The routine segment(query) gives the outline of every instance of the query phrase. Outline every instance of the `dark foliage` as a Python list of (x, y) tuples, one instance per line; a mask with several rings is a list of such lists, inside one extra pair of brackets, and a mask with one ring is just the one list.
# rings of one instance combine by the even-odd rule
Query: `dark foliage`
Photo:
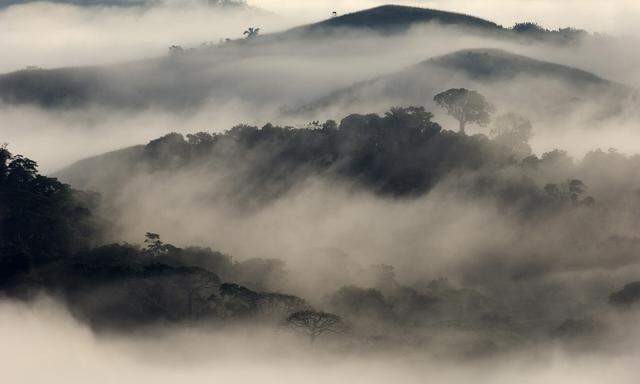
[(636, 281), (638, 282), (633, 282), (626, 285), (620, 290), (611, 294), (609, 298), (610, 303), (614, 305), (621, 306), (629, 306), (640, 301), (640, 281)]
[(255, 292), (238, 285), (222, 284), (222, 279), (246, 281), (255, 286), (266, 286), (268, 280), (281, 278), (283, 265), (282, 261), (254, 259), (234, 263), (230, 257), (207, 248), (179, 248), (163, 242), (157, 233), (146, 233), (145, 248), (128, 245), (115, 244), (94, 246), (100, 240), (101, 227), (92, 212), (97, 196), (76, 191), (56, 180), (38, 174), (36, 163), (21, 156), (13, 156), (4, 146), (0, 148), (0, 291), (15, 297), (25, 297), (42, 290), (59, 297), (67, 302), (75, 315), (98, 328), (129, 327), (161, 322), (175, 323), (210, 318), (222, 319), (230, 317), (265, 315), (281, 319), (291, 312), (307, 307), (304, 301), (294, 296), (272, 293)]
[(37, 164), (31, 160), (19, 155), (14, 156), (4, 147), (0, 147), (0, 287), (9, 284), (16, 275), (27, 272), (31, 268), (58, 261), (68, 255), (90, 246), (100, 236), (100, 227), (91, 212), (92, 207), (96, 206), (98, 197), (94, 194), (79, 192), (54, 179), (37, 174)]
[(303, 310), (291, 314), (286, 320), (286, 324), (296, 329), (300, 330), (308, 336), (311, 342), (313, 342), (319, 337), (325, 334), (332, 333), (341, 333), (346, 330), (346, 326), (340, 317), (334, 314), (324, 312), (320, 312), (312, 310)]
[(481, 126), (487, 126), (491, 119), (490, 114), (495, 111), (495, 107), (485, 99), (485, 97), (476, 91), (460, 88), (458, 89), (450, 89), (434, 96), (434, 100), (438, 106), (446, 110), (447, 114), (455, 118), (459, 123), (459, 133), (465, 133), (465, 127), (467, 123), (475, 123)]
[(270, 197), (277, 196), (308, 176), (332, 176), (364, 187), (382, 195), (403, 196), (419, 195), (433, 187), (439, 180), (458, 171), (503, 167), (514, 163), (514, 153), (503, 146), (496, 149), (485, 136), (465, 136), (442, 130), (439, 124), (432, 121), (432, 114), (420, 107), (392, 108), (383, 116), (372, 114), (346, 116), (339, 125), (331, 120), (314, 128), (296, 129), (268, 124), (261, 128), (240, 125), (222, 134), (199, 133), (186, 138), (176, 133), (150, 142), (139, 155), (131, 157), (132, 164), (124, 165), (129, 168), (143, 167), (147, 169), (169, 171), (191, 166), (198, 167), (206, 166), (213, 170), (223, 170), (236, 173), (239, 189), (232, 191), (235, 196), (255, 196)]

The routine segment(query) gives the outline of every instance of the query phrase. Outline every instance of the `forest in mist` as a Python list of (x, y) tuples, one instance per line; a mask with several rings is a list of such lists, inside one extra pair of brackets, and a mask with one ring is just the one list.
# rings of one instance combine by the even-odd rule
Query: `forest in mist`
[(305, 5), (282, 0), (246, 1), (95, 0), (25, 1), (0, 1), (0, 50), (12, 53), (0, 62), (0, 332), (4, 379), (18, 383), (178, 381), (227, 380), (238, 382), (424, 382), (425, 378), (454, 383), (561, 383), (637, 382), (633, 364), (640, 354), (640, 169), (640, 57), (634, 49), (640, 35), (628, 18), (640, 13), (634, 2), (471, 1), (311, 1)]

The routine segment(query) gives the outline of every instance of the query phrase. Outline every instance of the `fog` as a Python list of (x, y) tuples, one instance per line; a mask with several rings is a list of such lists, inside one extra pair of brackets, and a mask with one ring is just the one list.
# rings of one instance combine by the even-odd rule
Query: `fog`
[[(374, 38), (346, 35), (340, 39), (327, 39), (321, 49), (305, 41), (292, 41), (243, 49), (229, 48), (225, 51), (199, 54), (181, 59), (175, 68), (152, 69), (158, 64), (141, 62), (130, 68), (116, 67), (106, 72), (109, 89), (125, 103), (129, 97), (132, 104), (149, 102), (149, 106), (140, 109), (109, 106), (102, 101), (75, 109), (46, 109), (35, 106), (7, 105), (0, 107), (4, 141), (9, 142), (14, 150), (37, 159), (43, 172), (54, 172), (79, 159), (126, 146), (144, 143), (168, 132), (220, 132), (240, 123), (263, 125), (268, 122), (299, 126), (314, 120), (339, 119), (353, 112), (382, 112), (394, 105), (426, 105), (446, 127), (454, 126), (450, 118), (442, 114), (431, 101), (432, 95), (447, 87), (466, 86), (479, 89), (496, 103), (500, 112), (517, 111), (529, 117), (535, 124), (534, 152), (538, 154), (558, 147), (554, 140), (562, 140), (563, 148), (578, 158), (594, 148), (617, 148), (627, 153), (638, 152), (637, 140), (628, 140), (628, 134), (635, 136), (635, 104), (605, 121), (592, 119), (589, 109), (600, 109), (603, 102), (595, 98), (585, 104), (565, 109), (560, 117), (549, 114), (545, 106), (551, 105), (559, 110), (577, 93), (572, 88), (535, 78), (499, 84), (481, 84), (458, 73), (446, 81), (427, 81), (423, 89), (413, 94), (395, 98), (376, 90), (357, 105), (336, 105), (328, 110), (318, 110), (314, 115), (282, 116), (282, 109), (304, 105), (359, 82), (401, 72), (422, 61), (459, 50), (473, 48), (495, 48), (537, 59), (566, 65), (589, 71), (608, 79), (631, 86), (640, 84), (637, 70), (640, 59), (624, 47), (621, 40), (588, 43), (570, 48), (539, 43), (527, 44), (476, 36), (455, 29), (431, 27), (413, 29), (408, 35)], [(50, 62), (44, 66), (103, 63), (121, 61), (107, 49), (92, 54), (90, 61), (74, 63)], [(141, 87), (158, 87), (146, 98), (137, 97)], [(205, 39), (185, 40), (185, 47), (196, 46)], [(125, 20), (131, 12), (143, 12), (128, 9), (110, 10), (102, 12), (125, 12)], [(519, 90), (532, 85), (539, 89), (534, 93), (523, 93)], [(105, 36), (117, 48), (122, 46), (121, 39)], [(166, 55), (167, 43), (150, 56)], [(141, 58), (137, 53), (126, 51), (126, 60)], [(81, 60), (78, 52), (67, 52), (64, 57)], [(65, 143), (65, 152), (58, 151), (58, 143)], [(151, 33), (148, 40), (158, 42), (158, 37)], [(40, 54), (38, 49), (24, 49), (29, 52)], [(180, 67), (189, 68), (190, 73), (182, 73)], [(26, 63), (18, 54), (11, 57)], [(127, 31), (127, 25), (113, 29)], [(55, 50), (62, 53), (66, 46)], [(561, 94), (564, 99), (554, 102)], [(98, 12), (81, 10), (73, 12)]]
[(202, 5), (196, 1), (191, 4), (171, 3), (150, 7), (83, 7), (65, 4), (54, 4), (46, 2), (33, 2), (23, 5), (17, 5), (0, 10), (0, 50), (6, 53), (0, 65), (0, 72), (8, 72), (31, 66), (47, 68), (69, 66), (110, 64), (164, 55), (171, 45), (195, 46), (205, 42), (217, 42), (223, 38), (239, 38), (248, 25), (260, 25), (267, 31), (273, 32), (294, 25), (294, 22), (267, 11), (258, 10), (224, 9)]
[[(0, 355), (6, 380), (17, 383), (229, 381), (237, 382), (368, 383), (443, 381), (449, 383), (635, 383), (640, 378), (634, 365), (639, 356), (640, 242), (636, 230), (640, 224), (640, 142), (638, 104), (640, 56), (636, 51), (640, 6), (633, 1), (379, 1), (375, 0), (315, 1), (254, 0), (246, 7), (222, 7), (198, 2), (163, 1), (146, 6), (83, 6), (37, 2), (0, 8), (0, 51), (7, 52), (0, 67), (0, 140)], [(529, 20), (552, 30), (569, 26), (588, 30), (579, 39), (551, 30), (526, 35), (498, 28), (434, 23), (393, 30), (291, 28), (387, 3), (429, 7), (482, 17), (506, 27)], [(436, 93), (462, 87), (477, 91), (495, 108), (487, 124), (469, 119), (467, 131), (457, 132), (461, 120), (434, 100)], [(291, 317), (304, 312), (319, 314), (335, 328), (312, 336)], [(500, 132), (497, 120), (509, 112), (525, 123)], [(37, 174), (30, 163), (12, 153), (36, 160), (42, 175), (56, 177), (74, 189)], [(425, 109), (390, 109), (414, 105)]]
[[(526, 383), (599, 383), (612, 380), (617, 383), (634, 383), (638, 381), (637, 371), (634, 367), (638, 352), (637, 348), (621, 356), (601, 356), (589, 353), (577, 356), (553, 347), (496, 361), (492, 360), (449, 362), (417, 356), (407, 353), (401, 356), (372, 355), (368, 357), (348, 354), (339, 357), (323, 353), (295, 341), (278, 334), (278, 343), (273, 343), (274, 335), (264, 331), (220, 334), (216, 331), (197, 329), (184, 330), (174, 334), (141, 335), (132, 337), (97, 336), (75, 321), (62, 309), (50, 300), (42, 299), (30, 305), (3, 302), (0, 313), (0, 331), (4, 344), (0, 357), (9, 364), (4, 365), (3, 378), (15, 383), (53, 382), (83, 383), (89, 380), (96, 383), (131, 383), (147, 380), (159, 383), (185, 382), (206, 380), (245, 383), (259, 381), (265, 383), (342, 383), (346, 381), (357, 383), (384, 383), (395, 381), (422, 383), (425, 379), (453, 383), (509, 383), (515, 381)], [(37, 361), (37, 370), (32, 366)]]

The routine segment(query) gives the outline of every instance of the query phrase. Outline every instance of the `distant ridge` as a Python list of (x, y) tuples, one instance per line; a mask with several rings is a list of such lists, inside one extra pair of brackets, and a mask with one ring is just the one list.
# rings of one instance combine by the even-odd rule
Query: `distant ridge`
[[(282, 113), (295, 115), (313, 114), (325, 109), (357, 107), (361, 103), (389, 102), (414, 103), (423, 104), (430, 101), (434, 94), (448, 88), (458, 86), (499, 86), (506, 85), (517, 78), (550, 80), (567, 90), (573, 90), (574, 98), (562, 101), (569, 104), (582, 99), (621, 99), (634, 93), (633, 89), (600, 77), (592, 73), (576, 68), (539, 60), (497, 49), (467, 49), (432, 58), (397, 72), (367, 80), (336, 91), (308, 103), (291, 108), (284, 108)], [(520, 101), (527, 99), (527, 95), (523, 94)]]
[[(143, 108), (156, 105), (177, 110), (200, 106), (206, 100), (211, 98), (219, 78), (207, 81), (199, 73), (211, 74), (210, 68), (217, 59), (222, 58), (219, 62), (226, 62), (226, 58), (239, 59), (249, 55), (263, 55), (264, 51), (256, 48), (273, 47), (293, 41), (307, 44), (306, 40), (317, 42), (323, 39), (339, 39), (343, 37), (346, 29), (360, 31), (362, 36), (381, 36), (403, 32), (418, 24), (432, 22), (442, 25), (454, 26), (469, 35), (511, 39), (523, 42), (528, 41), (530, 35), (503, 28), (492, 22), (468, 15), (423, 8), (387, 5), (335, 17), (318, 23), (298, 27), (286, 31), (258, 36), (250, 39), (237, 39), (197, 49), (182, 49), (169, 55), (136, 62), (104, 66), (49, 69), (28, 68), (0, 76), (0, 102), (11, 104), (33, 104), (48, 108), (75, 108), (93, 104), (129, 109)], [(576, 81), (595, 83), (605, 81), (583, 71), (555, 66), (527, 58), (493, 52), (476, 50), (467, 52), (464, 56), (445, 56), (427, 64), (433, 67), (451, 67), (476, 79), (493, 76), (509, 76), (515, 73), (530, 71), (549, 71)], [(550, 42), (574, 41), (549, 31), (535, 38)], [(211, 4), (226, 4), (224, 0), (216, 1), (210, 0)], [(163, 76), (153, 76), (153, 81), (146, 81), (156, 72)], [(315, 45), (311, 44), (303, 49), (314, 49)], [(113, 0), (86, 0), (88, 2)]]
[(570, 82), (577, 86), (594, 85), (604, 85), (613, 86), (613, 83), (594, 74), (583, 70), (559, 64), (543, 61), (497, 49), (469, 49), (455, 52), (430, 59), (419, 64), (419, 66), (432, 65), (464, 72), (470, 78), (486, 81), (490, 80), (511, 79), (519, 75), (553, 77)]
[(434, 22), (444, 25), (454, 25), (462, 27), (481, 29), (491, 31), (503, 29), (495, 23), (480, 18), (463, 14), (424, 8), (393, 5), (384, 5), (378, 7), (347, 14), (312, 24), (291, 29), (284, 33), (315, 34), (322, 34), (329, 33), (333, 30), (339, 30), (348, 28), (353, 29), (373, 30), (386, 33), (403, 32), (416, 24)]

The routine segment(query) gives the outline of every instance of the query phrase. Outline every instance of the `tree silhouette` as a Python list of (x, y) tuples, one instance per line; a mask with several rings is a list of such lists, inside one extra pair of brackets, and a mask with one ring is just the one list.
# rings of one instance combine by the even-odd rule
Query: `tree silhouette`
[(455, 118), (459, 123), (459, 133), (465, 133), (465, 128), (467, 123), (475, 123), (481, 126), (486, 126), (490, 121), (490, 115), (495, 111), (495, 107), (485, 99), (485, 97), (476, 91), (461, 88), (457, 89), (450, 89), (444, 92), (437, 94), (434, 98), (436, 104), (446, 110), (447, 114)]
[(144, 243), (146, 244), (146, 253), (151, 256), (157, 257), (167, 253), (169, 251), (170, 245), (165, 245), (160, 239), (160, 235), (155, 233), (147, 232), (145, 235)]
[(258, 36), (259, 32), (260, 32), (260, 28), (252, 27), (250, 27), (242, 33), (245, 35), (247, 39), (250, 39), (255, 37)]
[(320, 336), (327, 333), (339, 333), (344, 332), (346, 328), (345, 325), (340, 317), (334, 314), (324, 312), (320, 312), (312, 310), (302, 310), (294, 313), (287, 317), (286, 324), (302, 331), (307, 335), (312, 343)]

